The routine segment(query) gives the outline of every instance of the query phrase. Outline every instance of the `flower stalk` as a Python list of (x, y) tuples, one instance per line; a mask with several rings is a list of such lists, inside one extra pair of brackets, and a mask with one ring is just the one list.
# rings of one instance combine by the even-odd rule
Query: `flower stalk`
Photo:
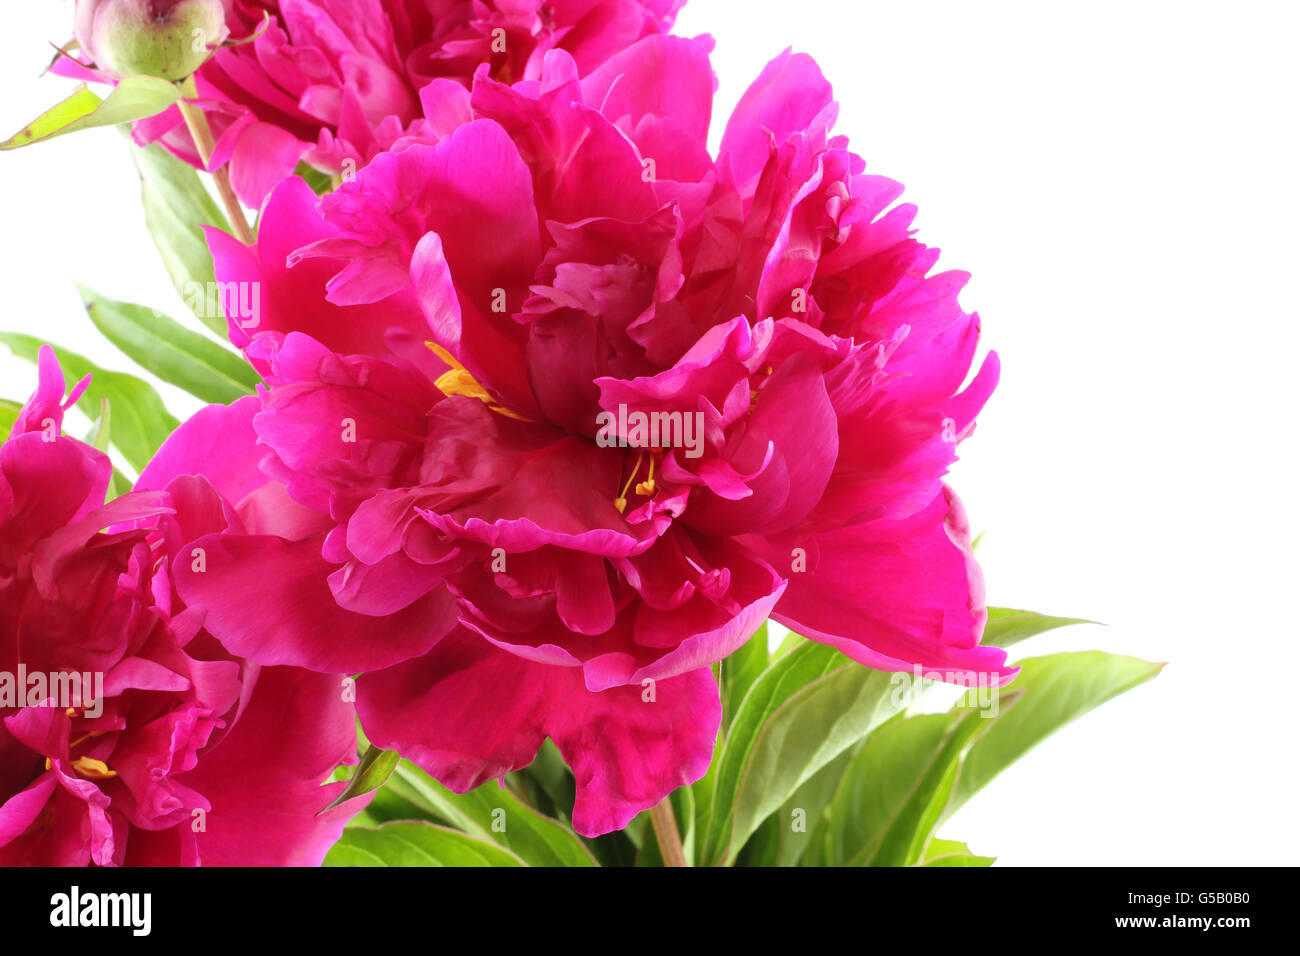
[(650, 810), (650, 818), (665, 867), (686, 867), (686, 862), (670, 794)]
[[(202, 110), (187, 99), (182, 99), (177, 103), (196, 146), (201, 162), (213, 178), (236, 238), (246, 245), (255, 243), (255, 236), (244, 214), (243, 208), (238, 199), (231, 184), (228, 169), (224, 167), (214, 170), (210, 166), (210, 159), (215, 146), (214, 136)], [(182, 84), (183, 93), (189, 98), (195, 94), (192, 77)]]

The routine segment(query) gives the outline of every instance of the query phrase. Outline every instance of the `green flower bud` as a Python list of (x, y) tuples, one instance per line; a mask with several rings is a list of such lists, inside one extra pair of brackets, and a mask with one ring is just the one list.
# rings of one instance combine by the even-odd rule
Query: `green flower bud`
[(178, 81), (194, 73), (228, 35), (222, 0), (76, 0), (76, 35), (81, 48), (101, 70), (118, 76), (140, 74)]

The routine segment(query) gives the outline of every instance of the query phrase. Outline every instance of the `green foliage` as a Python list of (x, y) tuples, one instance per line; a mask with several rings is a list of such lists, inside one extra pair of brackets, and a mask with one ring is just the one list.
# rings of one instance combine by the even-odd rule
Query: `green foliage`
[[(1025, 660), (1008, 688), (969, 688), (946, 712), (913, 713), (907, 677), (870, 670), (817, 643), (795, 639), (770, 656), (765, 628), (723, 665), (721, 691), (726, 715), (716, 756), (705, 778), (670, 795), (688, 865), (792, 866), (797, 865), (969, 867), (990, 866), (995, 858), (974, 853), (963, 843), (939, 837), (938, 827), (990, 780), (1051, 733), (1091, 709), (1155, 676), (1163, 665), (1096, 651), (1057, 654)], [(466, 865), (662, 866), (662, 853), (644, 812), (623, 831), (592, 839), (579, 838), (566, 822), (574, 791), (572, 776), (549, 741), (532, 767), (465, 794), (454, 794), (407, 761), (400, 761), (388, 782), (326, 860), (330, 865), (446, 865), (452, 858)], [(990, 610), (990, 637), (1005, 645), (1080, 620), (995, 608)]]
[(22, 407), (21, 403), (5, 399), (0, 399), (0, 443), (7, 439)]
[(254, 392), (259, 377), (241, 356), (178, 324), (175, 320), (147, 307), (117, 302), (79, 285), (79, 290), (90, 318), (98, 329), (125, 354), (146, 370), (206, 402), (227, 404)]
[(462, 832), (423, 821), (395, 821), (375, 827), (350, 827), (326, 855), (325, 866), (451, 867), (525, 866), (518, 857), (497, 845)]
[(213, 262), (203, 231), (203, 226), (212, 226), (230, 232), (228, 220), (206, 189), (197, 171), (156, 144), (147, 148), (131, 147), (141, 181), (141, 193), (147, 226), (176, 290), (200, 320), (223, 341), (227, 338), (227, 323), (219, 311), (207, 307), (215, 281)]
[[(99, 409), (103, 400), (108, 400), (113, 411), (111, 443), (137, 472), (143, 469), (162, 443), (180, 423), (166, 410), (154, 387), (142, 380), (125, 373), (105, 370), (78, 354), (54, 345), (55, 352), (70, 386), (87, 375), (93, 376), (91, 383), (80, 401), (83, 407)], [(35, 363), (43, 340), (17, 333), (0, 332), (0, 342), (18, 357)]]
[(155, 77), (143, 76), (128, 76), (121, 79), (107, 97), (102, 99), (81, 82), (71, 95), (29, 123), (17, 133), (0, 144), (0, 151), (14, 149), (85, 129), (130, 123), (160, 113), (180, 99), (180, 92), (175, 84)]

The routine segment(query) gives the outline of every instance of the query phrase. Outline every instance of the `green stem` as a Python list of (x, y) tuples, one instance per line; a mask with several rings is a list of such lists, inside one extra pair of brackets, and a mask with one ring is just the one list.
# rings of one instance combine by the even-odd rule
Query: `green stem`
[(193, 139), (201, 161), (214, 180), (236, 238), (246, 245), (255, 243), (255, 237), (231, 184), (227, 167), (212, 171), (209, 165), (215, 142), (211, 129), (202, 110), (183, 98), (177, 103)]
[(650, 810), (650, 818), (663, 859), (665, 867), (686, 867), (686, 863), (680, 836), (671, 800), (671, 794)]

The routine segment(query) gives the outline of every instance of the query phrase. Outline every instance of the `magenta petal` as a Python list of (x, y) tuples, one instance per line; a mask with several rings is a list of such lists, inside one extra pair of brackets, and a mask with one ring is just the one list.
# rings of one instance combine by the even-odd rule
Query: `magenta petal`
[(107, 457), (79, 441), (63, 438), (45, 442), (42, 432), (29, 432), (12, 438), (0, 445), (0, 534), (0, 555), (10, 552), (15, 554), (32, 546), (38, 539), (82, 518), (102, 505), (110, 476), (111, 465)]
[(231, 184), (241, 201), (252, 208), (259, 208), (266, 197), (276, 185), (292, 174), (300, 157), (307, 147), (290, 133), (269, 123), (252, 123), (240, 133), (230, 161)]
[(399, 751), (455, 791), (462, 792), (530, 764), (545, 737), (551, 736), (576, 775), (577, 791), (572, 824), (579, 833), (589, 837), (619, 829), (676, 788), (700, 778), (707, 770), (721, 717), (717, 687), (708, 668), (640, 686), (591, 693), (584, 688), (579, 669), (536, 664), (496, 649), (477, 636), (461, 630), (424, 657), (359, 679), (358, 710), (369, 739), (378, 746)]
[(56, 437), (62, 428), (64, 412), (75, 404), (90, 383), (89, 375), (77, 384), (65, 399), (65, 378), (53, 349), (48, 345), (41, 345), (38, 351), (38, 388), (20, 410), (11, 428), (10, 436), (16, 436), (31, 432), (43, 432)]
[(773, 137), (779, 143), (792, 133), (806, 131), (816, 115), (832, 103), (832, 92), (815, 61), (805, 54), (794, 54), (788, 49), (769, 63), (742, 96), (728, 122), (719, 150), (719, 157), (729, 156), (738, 182), (743, 184), (757, 176), (767, 162)]
[(357, 710), (367, 737), (375, 746), (397, 750), (454, 790), (463, 793), (484, 782), (530, 764), (545, 737), (549, 692), (546, 668), (497, 650), (473, 633), (458, 628), (428, 654), (363, 676), (358, 681)]
[(378, 619), (344, 610), (335, 601), (326, 578), (335, 569), (321, 558), (322, 535), (292, 543), (273, 536), (208, 535), (193, 542), (190, 549), (201, 549), (207, 567), (199, 573), (189, 553), (179, 555), (173, 565), (174, 585), (188, 605), (206, 608), (205, 626), (233, 653), (266, 665), (292, 664), (319, 671), (352, 673), (386, 666), (419, 655), (434, 645), (456, 621), (454, 604), (444, 590), (432, 593), (393, 615)]
[(220, 495), (233, 504), (237, 504), (247, 495), (265, 483), (267, 479), (259, 470), (258, 463), (266, 450), (257, 448), (257, 437), (252, 426), (253, 417), (261, 407), (257, 396), (247, 396), (227, 406), (209, 405), (184, 422), (163, 444), (141, 474), (135, 487), (135, 491), (162, 490), (177, 476), (202, 474)]
[(331, 590), (340, 607), (362, 614), (381, 617), (398, 613), (437, 588), (442, 583), (442, 572), (439, 568), (414, 562), (405, 554), (400, 552), (388, 556), (375, 565), (367, 565), (353, 560), (330, 575), (329, 580)]
[(708, 135), (714, 80), (707, 49), (695, 39), (666, 35), (645, 38), (613, 56), (584, 79), (580, 85), (586, 104), (598, 107), (603, 115), (615, 122), (627, 117), (633, 129), (644, 116), (675, 117), (686, 132), (703, 141)]
[(563, 708), (549, 731), (578, 781), (573, 817), (574, 829), (587, 837), (624, 828), (636, 814), (655, 805), (677, 788), (694, 782), (707, 773), (721, 717), (719, 693), (710, 668), (700, 668), (669, 679), (582, 696), (569, 692), (570, 706)]
[(789, 585), (772, 617), (804, 636), (831, 645), (863, 664), (887, 671), (909, 671), (918, 664), (928, 672), (965, 679), (978, 674), (1005, 683), (1017, 670), (1007, 665), (1004, 649), (978, 645), (986, 618), (982, 575), (971, 554), (966, 516), (954, 494), (946, 489), (929, 507), (902, 521), (872, 521), (860, 526), (804, 535), (793, 532), (776, 539), (750, 541), (773, 561), (791, 565), (794, 548), (803, 548), (807, 569), (788, 574)]
[(800, 354), (773, 373), (747, 422), (746, 430), (730, 457), (731, 467), (741, 473), (757, 473), (757, 477), (747, 483), (753, 494), (732, 501), (725, 495), (705, 500), (687, 512), (687, 521), (694, 526), (725, 534), (778, 532), (800, 522), (823, 496), (840, 450), (836, 417), (820, 370), (812, 359)]
[(370, 797), (355, 799), (324, 814), (320, 813), (343, 788), (343, 783), (322, 785), (337, 764), (355, 759), (354, 708), (345, 702), (343, 675), (319, 674), (292, 668), (265, 668), (260, 672), (250, 703), (230, 732), (181, 780), (211, 800), (205, 831), (197, 837), (201, 862), (213, 866), (317, 866), (340, 835), (345, 822), (365, 806)]
[(13, 841), (23, 835), (36, 820), (48, 802), (57, 784), (55, 774), (46, 772), (24, 790), (12, 796), (0, 804), (0, 864), (5, 862), (4, 848)]
[(317, 196), (304, 181), (294, 175), (278, 184), (268, 197), (260, 219), (257, 246), (247, 247), (217, 229), (206, 229), (218, 281), (229, 285), (240, 298), (240, 316), (228, 315), (231, 342), (245, 349), (259, 333), (305, 332), (337, 353), (386, 355), (385, 334), (394, 326), (424, 334), (424, 322), (412, 294), (406, 293), (364, 306), (338, 306), (326, 299), (326, 283), (341, 268), (337, 259), (321, 258), (302, 260), (290, 267), (289, 256), (304, 246), (337, 237), (338, 232), (317, 213)]

